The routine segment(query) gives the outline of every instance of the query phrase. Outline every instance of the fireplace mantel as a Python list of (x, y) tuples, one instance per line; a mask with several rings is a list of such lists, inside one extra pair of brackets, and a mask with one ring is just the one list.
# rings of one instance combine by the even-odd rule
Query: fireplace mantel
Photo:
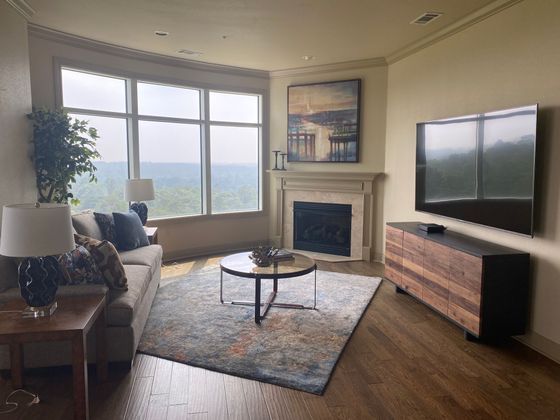
[(291, 212), (294, 199), (309, 201), (353, 204), (353, 215), (359, 234), (353, 234), (354, 238), (359, 238), (359, 243), (353, 243), (351, 260), (371, 260), (372, 238), (371, 228), (373, 221), (373, 182), (380, 173), (364, 172), (328, 172), (267, 170), (275, 180), (275, 204), (272, 209), (273, 223), (273, 239), (276, 246), (290, 248), (293, 242), (289, 234), (293, 226), (293, 220)]

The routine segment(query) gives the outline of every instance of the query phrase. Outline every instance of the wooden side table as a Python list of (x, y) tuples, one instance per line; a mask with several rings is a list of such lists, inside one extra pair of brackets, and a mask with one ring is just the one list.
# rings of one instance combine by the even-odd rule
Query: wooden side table
[(144, 229), (148, 238), (150, 244), (158, 244), (158, 232), (157, 234), (158, 228), (156, 227), (150, 227), (144, 226)]
[(106, 303), (104, 295), (93, 295), (89, 296), (66, 296), (57, 298), (58, 308), (52, 316), (34, 319), (22, 317), (20, 312), (2, 313), (2, 311), (21, 311), (26, 307), (25, 302), (21, 299), (10, 301), (0, 307), (0, 344), (8, 344), (10, 349), (12, 386), (15, 390), (23, 387), (23, 344), (29, 342), (58, 341), (71, 341), (72, 347), (73, 380), (74, 400), (74, 419), (89, 419), (88, 386), (86, 336), (92, 326), (95, 326), (96, 338), (97, 373), (99, 381), (105, 381), (107, 377), (107, 360), (105, 346), (105, 312)]

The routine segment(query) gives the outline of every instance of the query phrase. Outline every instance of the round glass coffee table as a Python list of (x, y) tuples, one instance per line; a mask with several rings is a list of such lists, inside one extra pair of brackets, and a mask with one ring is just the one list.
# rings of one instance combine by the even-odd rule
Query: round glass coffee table
[[(278, 261), (267, 267), (260, 267), (253, 263), (249, 258), (250, 252), (243, 252), (228, 256), (222, 259), (220, 263), (220, 300), (221, 304), (243, 305), (255, 306), (255, 321), (258, 325), (264, 319), (270, 307), (274, 306), (279, 307), (297, 309), (316, 309), (316, 264), (314, 260), (301, 254), (293, 253), (294, 259)], [(278, 280), (281, 279), (301, 276), (314, 272), (314, 302), (313, 307), (288, 303), (280, 303), (274, 301), (278, 290)], [(239, 277), (255, 279), (255, 299), (253, 302), (249, 301), (223, 301), (223, 272)], [(264, 303), (261, 302), (261, 279), (273, 279), (273, 289)]]

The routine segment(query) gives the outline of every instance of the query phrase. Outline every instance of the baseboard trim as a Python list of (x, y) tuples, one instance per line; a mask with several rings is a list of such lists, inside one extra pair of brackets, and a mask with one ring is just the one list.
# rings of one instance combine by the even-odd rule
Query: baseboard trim
[(525, 335), (512, 337), (521, 343), (534, 350), (555, 362), (560, 364), (560, 344), (553, 341), (533, 331), (528, 331)]
[(164, 252), (163, 261), (165, 263), (179, 260), (195, 258), (223, 254), (229, 254), (249, 250), (257, 246), (268, 245), (268, 241), (258, 241), (256, 242), (252, 242), (238, 243), (234, 245), (222, 245), (207, 247), (193, 248), (169, 252)]

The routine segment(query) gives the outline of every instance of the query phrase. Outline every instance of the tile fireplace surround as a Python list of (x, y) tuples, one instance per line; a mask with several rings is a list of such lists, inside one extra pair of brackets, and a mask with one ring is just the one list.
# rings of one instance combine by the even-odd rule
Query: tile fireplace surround
[(325, 203), (348, 204), (352, 205), (351, 252), (350, 257), (337, 257), (332, 261), (357, 260), (371, 261), (372, 244), (373, 203), (373, 182), (378, 173), (352, 172), (320, 172), (298, 171), (277, 171), (268, 171), (275, 180), (276, 205), (272, 209), (273, 231), (273, 239), (276, 246), (292, 249), (293, 245), (293, 201)]

